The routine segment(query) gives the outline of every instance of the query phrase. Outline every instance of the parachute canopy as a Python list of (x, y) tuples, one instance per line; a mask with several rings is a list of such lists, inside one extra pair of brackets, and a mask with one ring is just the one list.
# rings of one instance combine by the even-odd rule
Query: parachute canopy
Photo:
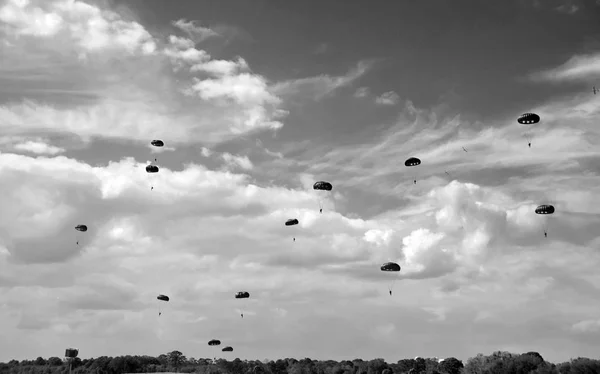
[(286, 226), (290, 226), (299, 224), (299, 221), (296, 219), (288, 219), (285, 223)]
[(157, 173), (159, 170), (158, 166), (153, 165), (150, 165), (146, 166), (146, 172), (149, 173)]
[(420, 165), (421, 164), (421, 160), (415, 157), (411, 157), (405, 161), (405, 166), (409, 167), (414, 166)]
[(540, 120), (540, 116), (534, 113), (525, 113), (518, 117), (517, 122), (520, 124), (535, 124), (539, 122)]
[(235, 298), (238, 299), (249, 298), (249, 293), (245, 291), (241, 291), (236, 293)]
[(221, 350), (224, 352), (232, 352), (233, 350), (233, 348), (229, 346), (225, 347)]
[(328, 182), (324, 181), (316, 181), (318, 182), (314, 183), (313, 188), (315, 190), (320, 190), (331, 191), (332, 189), (332, 184)]
[(399, 272), (401, 269), (400, 265), (396, 264), (398, 263), (391, 262), (387, 262), (381, 266), (381, 271), (392, 272)]
[(213, 339), (214, 340), (210, 340), (208, 343), (209, 346), (217, 346), (221, 344), (220, 340)]
[(65, 352), (65, 357), (70, 358), (74, 358), (78, 356), (78, 349), (71, 348), (67, 348)]
[(158, 147), (162, 147), (164, 146), (164, 142), (161, 140), (152, 140), (151, 143), (151, 145)]
[(538, 214), (552, 214), (556, 211), (555, 210), (554, 206), (550, 205), (540, 205), (535, 209), (535, 213)]
[(159, 300), (168, 302), (170, 300), (168, 296), (164, 295), (160, 294), (162, 295), (157, 296), (158, 301)]
[(77, 231), (86, 232), (88, 228), (87, 227), (86, 225), (77, 225), (75, 228)]

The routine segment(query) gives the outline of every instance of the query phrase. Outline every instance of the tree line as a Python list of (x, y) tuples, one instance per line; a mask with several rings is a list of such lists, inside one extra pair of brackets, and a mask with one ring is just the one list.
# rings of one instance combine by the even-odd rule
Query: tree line
[(211, 374), (506, 374), (600, 374), (600, 360), (585, 358), (579, 358), (558, 364), (548, 363), (537, 351), (520, 354), (499, 351), (487, 356), (482, 354), (468, 359), (465, 363), (453, 357), (442, 360), (428, 358), (402, 359), (395, 363), (388, 363), (381, 359), (365, 360), (359, 359), (338, 361), (330, 360), (313, 360), (306, 358), (299, 360), (288, 358), (274, 361), (240, 360), (211, 359), (186, 357), (179, 351), (173, 351), (156, 357), (148, 356), (127, 356), (107, 357), (62, 359), (58, 357), (51, 357), (47, 359), (40, 357), (34, 360), (12, 360), (6, 363), (0, 363), (0, 374), (67, 374), (71, 368), (73, 374), (92, 373), (97, 374), (150, 373), (169, 372)]

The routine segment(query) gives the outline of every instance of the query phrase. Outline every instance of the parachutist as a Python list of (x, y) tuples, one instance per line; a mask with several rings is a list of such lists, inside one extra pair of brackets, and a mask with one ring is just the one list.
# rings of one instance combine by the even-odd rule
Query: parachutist
[(155, 162), (157, 162), (157, 159), (155, 157)]
[(547, 238), (547, 232), (544, 232), (545, 237)]
[(414, 184), (416, 184), (416, 180), (414, 180)]
[(295, 242), (295, 238), (293, 238), (294, 243)]
[(322, 213), (322, 209), (320, 209), (320, 213)]
[(529, 149), (531, 147), (531, 143), (528, 143)]
[(389, 293), (391, 297), (392, 295), (392, 290), (389, 290)]
[(153, 189), (153, 185), (151, 188), (151, 192)]
[(159, 313), (159, 317), (160, 317), (162, 313), (160, 311)]
[(241, 315), (241, 318), (243, 318), (243, 312)]
[(78, 245), (79, 244), (77, 240), (76, 244)]

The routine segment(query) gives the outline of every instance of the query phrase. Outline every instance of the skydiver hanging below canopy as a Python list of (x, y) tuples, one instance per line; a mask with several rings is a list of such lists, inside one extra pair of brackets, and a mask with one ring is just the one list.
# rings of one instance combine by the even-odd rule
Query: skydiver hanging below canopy
[[(169, 301), (169, 297), (161, 294), (157, 296), (157, 300), (167, 302)], [(159, 314), (158, 312), (159, 317), (161, 316), (162, 312), (159, 303)]]
[[(299, 221), (296, 219), (289, 219), (285, 222), (285, 226), (289, 226), (298, 225)], [(295, 243), (296, 238), (294, 236), (293, 240)]]
[[(329, 194), (332, 190), (332, 184), (328, 182), (324, 181), (318, 181), (314, 183), (313, 188), (313, 189), (317, 191), (317, 194), (321, 193), (318, 191), (324, 191)], [(323, 202), (322, 204), (321, 196), (319, 196), (319, 199), (320, 213), (322, 213), (323, 207)]]
[[(405, 161), (405, 166), (408, 167), (413, 167), (417, 166), (421, 164), (421, 160), (415, 157), (411, 157)], [(417, 183), (417, 179), (415, 175), (414, 180), (414, 184), (416, 184)]]
[[(235, 298), (238, 299), (248, 299), (250, 295), (249, 296), (249, 292), (244, 291), (240, 291), (235, 294)], [(241, 318), (243, 318), (244, 317), (243, 310), (242, 310), (241, 314)]]
[[(158, 173), (159, 171), (159, 170), (158, 166), (152, 165), (147, 165), (146, 168), (146, 172), (149, 174)], [(151, 186), (151, 191), (153, 190), (153, 186)]]
[[(80, 224), (75, 227), (76, 230), (80, 232), (86, 232), (88, 228), (86, 227), (88, 226), (84, 225)], [(76, 244), (79, 245), (79, 235), (80, 234), (76, 235)]]
[[(152, 146), (158, 147), (162, 147), (164, 146), (164, 142), (161, 140), (152, 140), (151, 143)], [(155, 156), (155, 163), (157, 163), (157, 159)]]
[[(525, 113), (518, 117), (517, 121), (519, 124), (526, 125), (536, 124), (540, 122), (540, 116), (534, 113)], [(529, 148), (531, 148), (531, 135), (527, 135)]]
[[(554, 206), (552, 205), (540, 205), (535, 209), (535, 213), (541, 215), (550, 215), (554, 214), (555, 210)], [(544, 230), (544, 235), (547, 239), (548, 223), (547, 218), (545, 218), (544, 227), (543, 232)]]
[[(387, 262), (380, 267), (380, 270), (384, 272), (400, 272), (401, 268), (397, 263), (391, 262)], [(396, 279), (395, 277), (391, 284), (389, 287), (389, 293), (391, 297), (392, 295), (392, 290)]]

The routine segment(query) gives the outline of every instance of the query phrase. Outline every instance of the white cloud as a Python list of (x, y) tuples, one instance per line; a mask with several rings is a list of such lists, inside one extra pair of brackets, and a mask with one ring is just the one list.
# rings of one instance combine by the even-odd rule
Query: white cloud
[(5, 150), (21, 152), (28, 152), (36, 154), (41, 154), (56, 155), (65, 152), (65, 149), (51, 145), (48, 139), (37, 137), (9, 136), (0, 138), (0, 147)]
[(370, 91), (368, 87), (360, 87), (355, 91), (354, 96), (354, 97), (359, 98), (363, 98), (369, 95)]
[(392, 91), (388, 91), (375, 98), (375, 103), (379, 105), (387, 105), (391, 106), (399, 104), (400, 98), (396, 92)]
[(338, 89), (351, 85), (355, 81), (369, 71), (373, 65), (372, 61), (360, 61), (357, 65), (346, 74), (341, 76), (336, 76), (322, 75), (314, 77), (291, 80), (278, 83), (273, 86), (272, 91), (279, 96), (285, 98), (298, 97), (302, 99), (318, 100), (331, 94)]
[(600, 332), (600, 320), (595, 320), (589, 319), (591, 320), (586, 320), (580, 321), (572, 325), (572, 330), (577, 333), (595, 333)]
[(219, 34), (213, 30), (200, 26), (196, 26), (194, 21), (188, 21), (184, 19), (180, 19), (171, 23), (178, 28), (185, 32), (197, 43), (201, 42), (207, 39), (212, 37), (219, 36)]
[(228, 167), (236, 166), (241, 168), (244, 170), (251, 170), (253, 169), (253, 165), (252, 163), (247, 156), (236, 156), (229, 153), (225, 153), (221, 155), (221, 156), (226, 163)]
[(65, 150), (61, 148), (49, 145), (45, 143), (39, 142), (28, 141), (28, 142), (17, 144), (13, 147), (17, 150), (25, 151), (38, 154), (44, 154), (55, 155), (64, 152)]
[(133, 53), (152, 54), (156, 49), (156, 44), (151, 35), (138, 23), (123, 20), (118, 14), (78, 1), (64, 0), (51, 3), (41, 2), (36, 2), (43, 7), (36, 6), (29, 0), (10, 0), (0, 8), (0, 19), (11, 26), (7, 31), (16, 35), (25, 35), (39, 37), (55, 37), (68, 38), (79, 45), (84, 51), (97, 51), (117, 48)]
[(531, 74), (530, 78), (535, 81), (551, 81), (560, 82), (571, 81), (586, 82), (592, 79), (596, 79), (600, 77), (600, 53), (592, 53), (590, 54), (573, 56), (566, 62), (560, 66)]
[(209, 149), (205, 147), (203, 147), (202, 146), (201, 151), (202, 156), (206, 157), (210, 157), (211, 156), (213, 152)]

